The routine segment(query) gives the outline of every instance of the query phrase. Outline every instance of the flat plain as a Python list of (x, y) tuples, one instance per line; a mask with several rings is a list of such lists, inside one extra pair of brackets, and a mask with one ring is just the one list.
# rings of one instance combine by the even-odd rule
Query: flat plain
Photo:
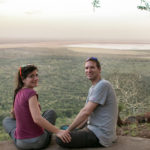
[[(112, 84), (116, 92), (118, 103), (122, 109), (120, 113), (122, 118), (132, 115), (142, 114), (146, 112), (150, 111), (150, 51), (141, 50), (122, 50), (94, 48), (78, 48), (66, 47), (66, 45), (77, 42), (70, 41), (68, 42), (62, 42), (52, 41), (52, 42), (8, 43), (1, 43), (0, 46), (0, 116), (0, 120), (9, 115), (10, 110), (12, 106), (13, 97), (13, 93), (15, 86), (15, 80), (16, 74), (20, 66), (27, 64), (34, 64), (38, 67), (39, 71), (39, 85), (36, 89), (39, 95), (39, 101), (42, 107), (42, 111), (49, 109), (54, 109), (58, 116), (56, 124), (59, 127), (64, 124), (69, 124), (82, 107), (84, 106), (88, 90), (91, 84), (86, 78), (84, 72), (84, 63), (87, 58), (91, 56), (95, 56), (100, 60), (102, 68), (102, 77), (109, 80)], [(5, 140), (9, 138), (4, 132), (0, 125), (0, 140)]]

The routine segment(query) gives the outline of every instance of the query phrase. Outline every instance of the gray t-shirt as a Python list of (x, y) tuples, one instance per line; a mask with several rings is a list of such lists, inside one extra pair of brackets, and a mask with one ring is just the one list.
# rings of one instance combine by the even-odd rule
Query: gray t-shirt
[(88, 95), (86, 102), (86, 103), (89, 101), (99, 104), (98, 106), (92, 113), (89, 117), (88, 120), (88, 125), (87, 127), (96, 135), (99, 140), (99, 141), (103, 146), (107, 147), (111, 145), (113, 141), (114, 141), (117, 139), (116, 132), (116, 128), (118, 112), (118, 108), (116, 98), (115, 93), (109, 81), (102, 79), (95, 85), (90, 87)]

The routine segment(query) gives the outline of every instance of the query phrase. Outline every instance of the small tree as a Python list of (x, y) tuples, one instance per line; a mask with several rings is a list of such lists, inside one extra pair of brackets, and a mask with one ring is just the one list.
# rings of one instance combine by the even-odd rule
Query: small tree
[(138, 9), (150, 11), (150, 2), (149, 2), (145, 0), (141, 0), (141, 4), (138, 6), (137, 7)]
[[(136, 7), (139, 9), (143, 10), (150, 11), (150, 1), (146, 0), (141, 0), (141, 4), (138, 6)], [(95, 10), (95, 8), (99, 8), (100, 6), (100, 0), (93, 0), (92, 4), (93, 6), (94, 12)]]
[(99, 8), (100, 6), (100, 1), (98, 0), (93, 0), (92, 5), (93, 5), (93, 9), (95, 12), (95, 8)]
[[(119, 102), (119, 104), (122, 108), (121, 109), (121, 114), (122, 112), (125, 116), (128, 115), (133, 115), (143, 113), (145, 113), (149, 107), (149, 90), (150, 92), (149, 87), (150, 85), (145, 83), (146, 82), (142, 79), (146, 77), (143, 77), (139, 74), (118, 73), (113, 73), (108, 76), (108, 80), (110, 80), (113, 85), (116, 92), (117, 98)], [(149, 81), (148, 79), (147, 81)]]

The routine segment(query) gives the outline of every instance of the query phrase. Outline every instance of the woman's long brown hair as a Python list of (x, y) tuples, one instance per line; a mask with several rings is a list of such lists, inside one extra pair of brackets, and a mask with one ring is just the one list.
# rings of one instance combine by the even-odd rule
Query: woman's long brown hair
[(35, 70), (38, 70), (36, 66), (32, 65), (25, 65), (27, 66), (20, 67), (17, 74), (16, 85), (16, 89), (15, 87), (14, 94), (13, 105), (14, 107), (15, 98), (20, 89), (22, 89), (22, 88), (24, 85), (23, 81), (28, 75), (29, 74)]

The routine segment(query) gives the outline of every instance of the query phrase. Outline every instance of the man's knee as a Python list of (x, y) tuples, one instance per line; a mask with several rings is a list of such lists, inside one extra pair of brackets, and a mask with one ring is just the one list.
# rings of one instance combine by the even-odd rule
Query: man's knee
[(64, 147), (66, 147), (66, 145), (60, 138), (56, 137), (56, 143), (61, 146)]
[(71, 131), (70, 135), (71, 137), (71, 141), (69, 143), (65, 143), (58, 137), (56, 137), (56, 143), (62, 147), (69, 148), (76, 148), (80, 147), (80, 144), (77, 144), (81, 142), (77, 141), (81, 139), (77, 139), (72, 133)]

